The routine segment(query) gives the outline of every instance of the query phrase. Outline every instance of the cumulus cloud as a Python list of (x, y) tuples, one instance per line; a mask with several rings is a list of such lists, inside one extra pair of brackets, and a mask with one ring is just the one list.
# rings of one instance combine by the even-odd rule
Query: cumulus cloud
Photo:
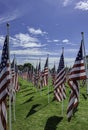
[(87, 11), (88, 9), (88, 0), (84, 1), (81, 1), (77, 3), (76, 4), (75, 9), (84, 10), (82, 11)]
[(28, 27), (28, 30), (31, 34), (36, 35), (43, 35), (48, 33), (44, 31), (43, 31), (39, 28), (40, 29), (36, 29)]
[(71, 43), (68, 39), (64, 39), (63, 41), (62, 39), (62, 43), (64, 43), (68, 45), (75, 46), (79, 44)]
[(51, 40), (48, 39), (47, 42), (53, 42), (58, 43), (60, 40), (57, 39)]
[(68, 43), (70, 41), (67, 39), (62, 40), (63, 43)]
[(15, 54), (14, 53), (18, 55), (39, 55), (44, 54), (37, 48), (30, 48), (32, 49), (27, 49), (21, 50), (23, 49), (15, 50), (11, 50), (11, 54)]
[[(10, 52), (11, 56), (15, 54), (16, 54), (17, 58), (19, 64), (27, 62), (27, 61), (31, 63), (36, 61), (36, 60), (40, 58), (38, 57), (43, 57), (42, 60), (42, 65), (43, 63), (42, 67), (45, 63), (45, 59), (46, 61), (47, 54), (49, 54), (49, 65), (52, 69), (52, 67), (54, 63), (54, 60), (57, 65), (58, 66), (60, 55), (58, 52), (62, 50), (55, 50), (52, 54), (52, 51), (48, 49), (43, 48), (45, 47), (41, 48), (42, 46), (46, 46), (45, 44), (43, 45), (40, 43), (39, 39), (29, 35), (28, 33), (24, 34), (25, 33), (20, 33), (18, 34), (17, 34), (12, 37), (10, 37)], [(76, 52), (78, 51), (78, 49), (70, 48), (72, 49), (68, 48), (70, 49), (65, 49), (65, 54), (69, 54), (67, 53), (71, 54), (71, 56)], [(67, 59), (65, 59), (66, 64), (69, 64), (69, 62), (72, 64), (70, 61), (72, 61), (72, 59), (70, 56), (69, 60)], [(3, 43), (5, 38), (4, 36), (0, 36), (0, 43)], [(68, 39), (64, 39), (63, 42), (66, 43), (70, 41)], [(57, 39), (53, 39), (55, 40), (51, 40), (57, 43), (58, 42), (60, 41)], [(0, 55), (2, 51), (0, 48)], [(0, 44), (1, 46), (4, 44)]]
[(28, 48), (31, 47), (31, 48), (35, 47), (39, 47), (46, 46), (45, 44), (41, 44), (39, 40), (38, 39), (33, 37), (26, 33), (27, 34), (20, 33), (18, 35), (17, 33), (14, 37), (10, 37), (11, 42), (13, 45), (13, 47), (19, 47), (19, 46), (24, 48)]
[(53, 42), (59, 42), (61, 40), (54, 39)]
[(38, 42), (38, 39), (36, 38), (31, 37), (29, 34), (18, 33), (20, 34), (16, 34), (15, 37), (22, 42), (26, 43), (30, 41), (31, 42)]

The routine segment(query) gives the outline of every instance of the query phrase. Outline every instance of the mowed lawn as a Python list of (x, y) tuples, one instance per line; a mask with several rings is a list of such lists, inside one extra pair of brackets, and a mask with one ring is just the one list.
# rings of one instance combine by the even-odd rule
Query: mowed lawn
[[(45, 87), (41, 90), (37, 89), (30, 83), (24, 80), (20, 79), (19, 80), (20, 86), (20, 90), (16, 95), (16, 121), (13, 120), (13, 113), (12, 116), (12, 130), (88, 130), (88, 101), (86, 93), (86, 87), (80, 87), (80, 95), (79, 97), (80, 101), (77, 112), (75, 114), (72, 118), (70, 122), (67, 121), (67, 118), (66, 113), (68, 104), (69, 96), (70, 96), (69, 94), (70, 90), (68, 86), (66, 84), (66, 89), (67, 97), (63, 102), (63, 115), (62, 112), (62, 102), (58, 102), (54, 100), (53, 99), (53, 88), (50, 82), (48, 91), (48, 87)], [(48, 96), (48, 92), (49, 90), (49, 95)], [(49, 99), (49, 104), (48, 102)]]

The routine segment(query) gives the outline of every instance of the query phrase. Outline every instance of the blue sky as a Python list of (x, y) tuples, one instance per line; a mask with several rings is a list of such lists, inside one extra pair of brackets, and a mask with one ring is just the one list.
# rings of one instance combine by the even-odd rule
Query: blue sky
[(60, 56), (62, 51), (62, 47), (64, 47), (64, 49), (65, 65), (70, 66), (74, 65), (73, 64), (79, 48), (82, 37), (81, 38), (81, 33), (83, 30), (84, 34), (84, 39), (86, 50), (86, 54), (88, 54), (88, 49), (87, 51), (88, 45), (88, 0), (36, 0), (8, 0), (2, 1), (0, 0), (0, 56), (1, 54), (2, 48), (4, 40), (6, 33), (6, 23), (9, 22), (10, 26), (10, 57), (12, 62), (13, 56), (15, 53), (17, 60), (18, 64), (22, 64), (26, 62), (29, 62), (35, 65), (36, 65), (39, 60), (39, 58), (41, 58), (42, 68), (44, 64), (48, 53), (49, 55), (49, 67), (53, 67), (55, 61), (56, 66), (58, 66)]

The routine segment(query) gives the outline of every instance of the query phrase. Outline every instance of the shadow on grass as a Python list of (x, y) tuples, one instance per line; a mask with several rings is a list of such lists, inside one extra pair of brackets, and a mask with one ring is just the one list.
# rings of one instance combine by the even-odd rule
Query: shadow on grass
[(86, 95), (82, 93), (83, 98), (86, 100), (87, 100), (87, 96)]
[(33, 101), (34, 96), (31, 97), (26, 101), (21, 104), (25, 104), (29, 102)]
[(37, 110), (34, 110), (42, 104), (36, 104), (32, 106), (32, 107), (26, 116), (26, 118), (27, 118), (31, 115), (37, 112)]
[(55, 97), (53, 97), (52, 102), (56, 101)]
[(24, 89), (19, 92), (21, 93), (32, 90), (33, 89), (31, 89), (27, 88), (29, 89)]
[(56, 130), (58, 123), (60, 123), (62, 121), (63, 117), (53, 116), (49, 118), (48, 119), (45, 126), (44, 130)]
[(51, 94), (54, 92), (52, 91), (51, 91), (46, 95)]
[(30, 92), (32, 93), (28, 93), (24, 95), (24, 97), (28, 96), (35, 93), (36, 92)]
[(42, 87), (41, 91), (45, 91), (47, 89), (45, 88), (46, 89), (43, 88)]

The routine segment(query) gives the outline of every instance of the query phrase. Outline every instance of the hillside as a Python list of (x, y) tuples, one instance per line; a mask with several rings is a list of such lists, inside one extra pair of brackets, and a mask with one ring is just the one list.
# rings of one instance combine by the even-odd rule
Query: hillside
[(74, 116), (70, 122), (67, 121), (66, 112), (67, 107), (69, 98), (69, 87), (66, 87), (67, 95), (66, 101), (65, 99), (63, 102), (63, 116), (62, 113), (62, 103), (58, 102), (53, 100), (53, 88), (50, 82), (49, 99), (49, 104), (48, 101), (48, 87), (44, 87), (41, 92), (39, 89), (34, 88), (32, 84), (24, 80), (24, 81), (21, 79), (19, 79), (20, 87), (20, 91), (17, 93), (16, 98), (16, 121), (13, 120), (13, 116), (12, 119), (12, 129), (15, 130), (87, 130), (88, 128), (88, 100), (86, 94), (86, 89), (85, 87), (81, 87), (80, 90), (80, 102), (78, 107), (78, 111), (76, 112)]

